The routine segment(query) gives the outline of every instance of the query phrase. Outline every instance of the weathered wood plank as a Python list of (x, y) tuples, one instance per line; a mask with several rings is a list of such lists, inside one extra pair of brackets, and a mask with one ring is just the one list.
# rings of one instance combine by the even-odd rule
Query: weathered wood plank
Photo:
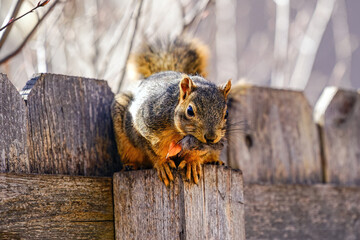
[(169, 192), (157, 176), (156, 171), (152, 170), (143, 170), (141, 171), (134, 171), (114, 173), (114, 207), (116, 238), (119, 239), (177, 239), (182, 232), (182, 223), (178, 221), (184, 217), (180, 215), (179, 209), (182, 209), (180, 199), (181, 190), (179, 177), (175, 177), (175, 182)]
[(27, 152), (27, 121), (26, 108), (25, 104), (17, 90), (8, 79), (6, 75), (0, 73), (0, 172), (7, 172), (28, 173), (30, 169)]
[(27, 101), (29, 116), (29, 156), (31, 172), (40, 173), (62, 174), (96, 176), (111, 176), (112, 172), (120, 170), (120, 163), (117, 156), (116, 147), (114, 140), (110, 114), (110, 106), (113, 100), (113, 94), (105, 81), (51, 74), (41, 74), (34, 78), (36, 82), (29, 92), (27, 97)]
[(357, 91), (343, 90), (332, 87), (327, 87), (324, 91), (316, 105), (314, 114), (316, 120), (320, 127), (324, 165), (325, 181), (331, 183), (353, 185), (360, 185), (360, 95)]
[[(242, 169), (244, 173), (244, 181), (248, 183), (268, 182), (275, 183), (317, 183), (322, 181), (322, 177), (319, 141), (318, 133), (312, 115), (312, 110), (303, 93), (294, 91), (273, 89), (246, 85), (238, 85), (233, 88), (229, 99), (228, 154), (229, 165), (233, 167)], [(249, 127), (244, 126), (245, 122)]]
[(114, 200), (116, 239), (245, 239), (244, 222), (243, 185), (241, 172), (222, 167), (206, 165), (203, 171), (203, 177), (198, 186), (196, 184), (182, 181), (182, 173), (174, 171), (175, 180), (168, 189), (159, 179), (155, 170), (147, 170), (114, 173)]
[(348, 239), (359, 239), (360, 233), (360, 187), (343, 187), (328, 185), (266, 185), (250, 184), (245, 186), (245, 219), (246, 239), (250, 240), (269, 239), (325, 239), (329, 240)]
[(202, 184), (198, 186), (191, 183), (185, 182), (183, 187), (184, 189), (184, 200), (186, 239), (245, 239), (244, 232), (243, 218), (244, 212), (243, 203), (244, 203), (242, 175), (241, 172), (222, 167), (210, 166), (205, 166)]
[(62, 176), (46, 175), (27, 175), (0, 173), (0, 239), (114, 239), (113, 214), (112, 183), (112, 178)]

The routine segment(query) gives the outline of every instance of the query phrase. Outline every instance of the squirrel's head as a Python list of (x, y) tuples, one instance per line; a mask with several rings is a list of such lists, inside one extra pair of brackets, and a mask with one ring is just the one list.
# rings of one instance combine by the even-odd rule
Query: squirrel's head
[(186, 135), (192, 135), (200, 141), (204, 143), (211, 144), (216, 143), (221, 140), (224, 135), (226, 130), (227, 110), (226, 100), (231, 87), (231, 81), (229, 80), (224, 86), (218, 87), (211, 83), (204, 80), (199, 82), (199, 86), (195, 85), (189, 76), (183, 74), (183, 77), (179, 84), (179, 102), (175, 110), (175, 125), (178, 131), (185, 136)]

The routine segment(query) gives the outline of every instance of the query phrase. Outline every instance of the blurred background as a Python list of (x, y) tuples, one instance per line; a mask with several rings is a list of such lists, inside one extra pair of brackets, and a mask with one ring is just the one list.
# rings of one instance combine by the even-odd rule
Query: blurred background
[[(360, 0), (354, 0), (174, 0), (136, 0), (132, 1), (104, 0), (51, 0), (48, 4), (36, 10), (0, 32), (0, 72), (5, 73), (15, 86), (20, 90), (34, 73), (47, 72), (107, 80), (114, 93), (127, 88), (130, 82), (126, 64), (130, 52), (137, 48), (141, 42), (156, 38), (172, 39), (181, 34), (197, 37), (210, 46), (211, 56), (209, 67), (209, 80), (222, 84), (230, 78), (234, 81), (246, 81), (257, 85), (304, 90), (312, 106), (313, 106), (324, 88), (330, 85), (355, 89), (360, 88), (360, 13)], [(37, 5), (39, 1), (29, 0), (0, 0), (0, 22), (2, 27), (13, 17), (21, 15)]]

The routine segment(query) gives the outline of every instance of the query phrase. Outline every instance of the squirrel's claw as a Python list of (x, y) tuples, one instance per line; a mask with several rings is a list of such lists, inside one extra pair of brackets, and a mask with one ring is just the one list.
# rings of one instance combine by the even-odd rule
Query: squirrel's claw
[(136, 170), (137, 169), (134, 164), (131, 164), (127, 163), (129, 164), (124, 164), (123, 167), (124, 172), (125, 171), (129, 171)]
[(169, 183), (174, 180), (173, 176), (171, 172), (170, 168), (176, 168), (176, 166), (174, 162), (172, 160), (168, 159), (167, 161), (161, 164), (153, 166), (157, 169), (158, 175), (161, 181), (163, 181), (166, 186), (169, 186)]
[(168, 164), (171, 168), (176, 169), (176, 165), (174, 161), (169, 159), (168, 162)]
[(182, 160), (178, 166), (179, 169), (183, 169), (186, 165), (187, 163), (184, 159), (183, 162)]
[(195, 161), (187, 162), (184, 159), (179, 165), (179, 169), (183, 169), (186, 165), (186, 179), (190, 181), (191, 181), (191, 177), (193, 178), (194, 182), (194, 183), (198, 184), (200, 178), (201, 178), (202, 173), (202, 168), (200, 162)]
[(207, 164), (218, 165), (222, 166), (225, 165), (224, 162), (218, 159), (219, 160), (215, 160), (207, 162), (205, 163)]

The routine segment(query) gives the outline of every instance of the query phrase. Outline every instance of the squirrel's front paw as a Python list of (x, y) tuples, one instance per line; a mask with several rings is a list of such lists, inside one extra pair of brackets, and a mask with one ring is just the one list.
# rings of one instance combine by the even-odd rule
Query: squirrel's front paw
[(158, 173), (158, 175), (161, 181), (163, 181), (166, 186), (169, 186), (170, 181), (173, 181), (174, 179), (172, 174), (170, 168), (176, 168), (175, 162), (169, 159), (165, 159), (167, 160), (161, 163), (156, 163), (154, 166)]
[(198, 184), (199, 179), (201, 178), (202, 170), (201, 163), (198, 161), (188, 161), (184, 160), (178, 165), (179, 169), (183, 169), (186, 165), (186, 179), (190, 181), (191, 181), (191, 176), (192, 176), (195, 183)]

